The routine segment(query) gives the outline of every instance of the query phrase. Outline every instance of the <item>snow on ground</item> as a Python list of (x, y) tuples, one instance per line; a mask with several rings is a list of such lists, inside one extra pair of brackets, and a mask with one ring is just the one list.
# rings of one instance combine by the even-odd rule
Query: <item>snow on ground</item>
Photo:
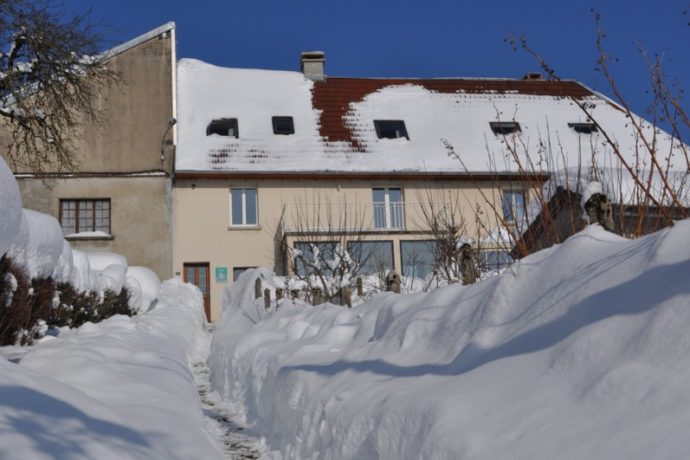
[(56, 338), (45, 339), (37, 345), (20, 349), (9, 347), (0, 350), (10, 361), (0, 358), (0, 457), (4, 459), (39, 459), (48, 458), (81, 459), (205, 459), (223, 458), (222, 450), (203, 427), (203, 416), (189, 362), (203, 359), (205, 322), (199, 290), (175, 279), (163, 283), (156, 308), (136, 317), (115, 316), (97, 324), (88, 323), (76, 330), (64, 331)]
[[(265, 446), (256, 438), (244, 433), (245, 427), (237, 421), (237, 416), (233, 411), (232, 406), (220, 398), (217, 392), (211, 391), (209, 378), (210, 372), (206, 359), (208, 355), (208, 347), (210, 343), (210, 335), (204, 348), (203, 359), (192, 362), (192, 370), (199, 395), (206, 428), (219, 441), (226, 453), (226, 457), (235, 460), (247, 460), (264, 458)], [(208, 332), (212, 331), (211, 325)]]
[(681, 221), (672, 228), (630, 242), (593, 225), (559, 245), (524, 258), (501, 275), (467, 287), (455, 285), (424, 294), (402, 295), (384, 293), (351, 310), (331, 305), (309, 308), (293, 306), (287, 299), (276, 312), (257, 316), (250, 289), (257, 274), (247, 273), (224, 293), (225, 310), (213, 338), (210, 359), (212, 388), (235, 406), (251, 429), (262, 433), (276, 458), (365, 458), (486, 459), (509, 458), (612, 459), (687, 458), (690, 442), (684, 427), (690, 423), (690, 309), (690, 221)]

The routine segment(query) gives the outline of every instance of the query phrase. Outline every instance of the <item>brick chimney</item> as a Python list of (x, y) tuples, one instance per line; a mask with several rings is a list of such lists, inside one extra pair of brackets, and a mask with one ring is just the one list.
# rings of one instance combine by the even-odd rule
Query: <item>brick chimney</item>
[(307, 78), (318, 81), (325, 80), (324, 66), (325, 64), (325, 53), (321, 51), (310, 51), (301, 53), (301, 64), (300, 69)]

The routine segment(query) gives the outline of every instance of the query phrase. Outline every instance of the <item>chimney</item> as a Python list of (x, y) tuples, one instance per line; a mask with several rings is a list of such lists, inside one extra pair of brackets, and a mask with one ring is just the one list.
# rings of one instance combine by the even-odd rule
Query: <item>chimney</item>
[(522, 79), (524, 80), (533, 81), (538, 81), (543, 80), (543, 77), (541, 73), (537, 72), (530, 72), (526, 74), (525, 74)]
[(324, 68), (325, 60), (325, 52), (320, 51), (301, 52), (301, 65), (300, 69), (306, 78), (313, 80), (320, 81), (325, 80)]

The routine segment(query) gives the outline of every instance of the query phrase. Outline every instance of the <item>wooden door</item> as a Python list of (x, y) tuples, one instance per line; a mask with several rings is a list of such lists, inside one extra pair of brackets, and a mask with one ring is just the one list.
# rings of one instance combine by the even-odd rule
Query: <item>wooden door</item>
[(205, 314), (208, 321), (210, 321), (210, 270), (209, 263), (184, 263), (184, 281), (194, 284), (199, 288), (203, 296)]

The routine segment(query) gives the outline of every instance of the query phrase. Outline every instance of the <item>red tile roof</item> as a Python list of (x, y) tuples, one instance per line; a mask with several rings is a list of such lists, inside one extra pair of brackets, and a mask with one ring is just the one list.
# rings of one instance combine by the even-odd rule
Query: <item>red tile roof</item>
[(573, 81), (479, 79), (377, 79), (329, 77), (325, 80), (315, 82), (312, 92), (312, 103), (314, 108), (320, 110), (320, 135), (327, 141), (347, 141), (358, 150), (363, 150), (353, 138), (344, 118), (350, 108), (350, 104), (361, 101), (368, 95), (389, 86), (412, 85), (421, 86), (430, 91), (441, 93), (496, 93), (514, 93), (531, 95), (581, 98), (592, 96), (591, 91), (577, 82)]

